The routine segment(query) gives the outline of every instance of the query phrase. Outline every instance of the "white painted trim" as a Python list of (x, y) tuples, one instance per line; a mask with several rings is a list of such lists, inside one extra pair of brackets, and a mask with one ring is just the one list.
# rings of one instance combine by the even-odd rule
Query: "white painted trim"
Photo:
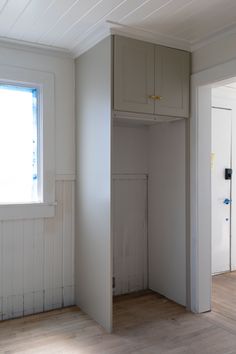
[(209, 185), (210, 175), (210, 155), (211, 117), (210, 112), (207, 116), (204, 111), (210, 110), (211, 102), (211, 98), (206, 99), (206, 95), (211, 94), (211, 87), (221, 86), (231, 81), (235, 81), (236, 73), (236, 59), (213, 67), (193, 75), (191, 82), (192, 102), (191, 106), (190, 131), (190, 213), (190, 241), (191, 247), (190, 254), (191, 272), (189, 285), (191, 294), (191, 311), (200, 313), (211, 310), (211, 212), (211, 189)]
[(63, 48), (53, 46), (45, 45), (33, 42), (31, 42), (0, 37), (0, 47), (16, 50), (31, 52), (39, 54), (53, 56), (67, 58), (73, 58), (73, 56), (70, 50)]
[(31, 204), (17, 204), (11, 205), (13, 204), (5, 205), (0, 205), (0, 220), (12, 220), (33, 219), (54, 217), (55, 213), (55, 206), (57, 203), (48, 204), (46, 203), (33, 203)]

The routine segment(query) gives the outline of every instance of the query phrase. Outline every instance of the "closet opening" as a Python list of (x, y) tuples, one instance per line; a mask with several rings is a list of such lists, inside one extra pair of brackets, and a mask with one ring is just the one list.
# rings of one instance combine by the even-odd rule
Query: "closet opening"
[(136, 299), (140, 296), (140, 305), (142, 296), (164, 296), (186, 307), (186, 179), (186, 146), (187, 124), (185, 119), (174, 119), (170, 122), (146, 123), (114, 118), (113, 122), (112, 141), (112, 214), (113, 282), (114, 320), (116, 324), (117, 304), (122, 295), (128, 295), (129, 301), (132, 296)]

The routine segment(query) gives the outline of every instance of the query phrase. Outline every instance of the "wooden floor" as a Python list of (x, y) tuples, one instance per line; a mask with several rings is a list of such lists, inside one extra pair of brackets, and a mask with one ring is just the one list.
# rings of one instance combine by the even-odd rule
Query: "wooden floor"
[(116, 300), (114, 306), (114, 333), (110, 336), (97, 324), (76, 308), (65, 309), (0, 323), (0, 353), (72, 353), (85, 354), (89, 353), (98, 354), (194, 354), (231, 354), (236, 353), (236, 273), (232, 273), (214, 277), (213, 282), (213, 311), (207, 314), (197, 315), (187, 312), (181, 307), (153, 293), (149, 293), (135, 297), (125, 296)]

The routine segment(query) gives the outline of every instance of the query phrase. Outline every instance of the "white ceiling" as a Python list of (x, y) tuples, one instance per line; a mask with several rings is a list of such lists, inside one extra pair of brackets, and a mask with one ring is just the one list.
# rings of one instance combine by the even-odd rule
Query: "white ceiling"
[(4, 40), (12, 40), (30, 42), (43, 45), (61, 48), (72, 53), (76, 56), (112, 31), (125, 33), (131, 36), (185, 49), (189, 49), (198, 46), (227, 31), (236, 31), (236, 0), (0, 0), (0, 37)]

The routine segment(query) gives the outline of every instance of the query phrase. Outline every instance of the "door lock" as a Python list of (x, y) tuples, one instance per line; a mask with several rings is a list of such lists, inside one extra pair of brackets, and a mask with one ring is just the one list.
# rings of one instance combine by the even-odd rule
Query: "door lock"
[(225, 168), (225, 180), (231, 180), (232, 178), (232, 174), (233, 172), (231, 168)]

